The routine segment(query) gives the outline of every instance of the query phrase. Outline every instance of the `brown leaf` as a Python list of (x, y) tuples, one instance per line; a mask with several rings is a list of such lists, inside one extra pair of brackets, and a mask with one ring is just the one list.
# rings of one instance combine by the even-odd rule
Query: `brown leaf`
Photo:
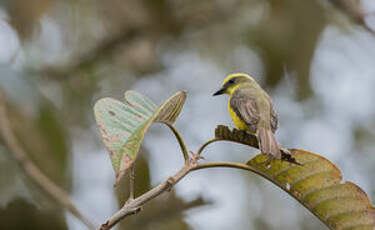
[[(243, 131), (237, 129), (233, 129), (231, 130), (226, 126), (222, 125), (218, 125), (215, 130), (215, 138), (217, 139), (231, 141), (251, 146), (252, 147), (257, 148), (259, 149), (257, 136), (253, 134)], [(284, 162), (285, 161), (299, 165), (300, 165), (300, 163), (296, 161), (287, 149), (283, 148), (281, 148), (281, 152), (282, 154), (281, 158)]]
[(247, 164), (255, 168), (259, 173), (291, 195), (308, 209), (331, 229), (339, 230), (350, 229), (375, 229), (375, 209), (365, 192), (359, 187), (351, 182), (342, 182), (342, 176), (340, 171), (337, 166), (322, 156), (302, 150), (290, 149), (292, 156), (304, 166), (294, 165), (277, 159), (273, 159), (268, 167), (261, 163), (267, 160), (267, 156), (260, 154), (251, 159)]

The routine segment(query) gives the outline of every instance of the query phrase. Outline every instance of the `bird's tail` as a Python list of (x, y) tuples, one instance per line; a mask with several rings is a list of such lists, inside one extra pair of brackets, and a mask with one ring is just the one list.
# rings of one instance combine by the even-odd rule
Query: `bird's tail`
[(277, 159), (281, 159), (281, 154), (280, 147), (272, 131), (263, 127), (258, 127), (258, 140), (259, 148), (263, 154), (270, 155)]

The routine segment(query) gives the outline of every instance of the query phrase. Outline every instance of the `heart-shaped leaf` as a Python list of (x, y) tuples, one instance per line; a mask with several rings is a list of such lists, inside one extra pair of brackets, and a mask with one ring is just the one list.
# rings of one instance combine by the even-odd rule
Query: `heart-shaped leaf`
[[(337, 166), (322, 156), (302, 150), (292, 149), (284, 150), (285, 154), (289, 155), (302, 165), (292, 164), (286, 161), (273, 159), (268, 166), (263, 163), (268, 159), (266, 155), (259, 154), (246, 163), (253, 171), (269, 180), (281, 188), (292, 196), (309, 210), (331, 229), (340, 230), (371, 230), (375, 229), (375, 208), (364, 191), (352, 182), (342, 182), (342, 175)], [(219, 125), (215, 131), (215, 138), (219, 140), (225, 140), (245, 144), (257, 148), (258, 144), (256, 136), (235, 129), (231, 130), (225, 126)]]
[(177, 93), (164, 102), (161, 106), (157, 107), (149, 98), (135, 91), (127, 91), (125, 94), (125, 100), (126, 104), (111, 98), (103, 98), (96, 102), (94, 109), (96, 120), (103, 138), (104, 143), (108, 149), (110, 157), (116, 176), (116, 184), (124, 176), (128, 168), (132, 165), (135, 160), (144, 136), (148, 128), (152, 122), (160, 122), (173, 124), (177, 118), (181, 110), (186, 98), (186, 94), (183, 90)]

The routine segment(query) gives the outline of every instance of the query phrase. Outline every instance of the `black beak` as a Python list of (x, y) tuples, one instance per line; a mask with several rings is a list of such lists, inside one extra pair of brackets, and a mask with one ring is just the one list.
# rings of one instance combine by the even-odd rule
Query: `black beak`
[(225, 93), (226, 89), (227, 88), (222, 88), (220, 89), (216, 92), (212, 95), (214, 96), (221, 95)]

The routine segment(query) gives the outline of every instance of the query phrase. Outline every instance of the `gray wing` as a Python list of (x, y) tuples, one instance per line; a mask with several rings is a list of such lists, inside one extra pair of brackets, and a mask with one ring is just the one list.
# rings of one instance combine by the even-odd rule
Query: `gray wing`
[(250, 97), (245, 94), (243, 94), (235, 92), (232, 96), (231, 101), (230, 99), (230, 104), (232, 108), (238, 117), (239, 117), (246, 123), (249, 128), (251, 132), (256, 133), (257, 129), (257, 126), (260, 118), (258, 109), (257, 104), (255, 99)]
[(278, 118), (276, 113), (273, 107), (273, 105), (271, 101), (270, 100), (270, 105), (271, 121), (271, 128), (273, 133), (275, 133), (276, 129), (277, 131), (278, 125)]

